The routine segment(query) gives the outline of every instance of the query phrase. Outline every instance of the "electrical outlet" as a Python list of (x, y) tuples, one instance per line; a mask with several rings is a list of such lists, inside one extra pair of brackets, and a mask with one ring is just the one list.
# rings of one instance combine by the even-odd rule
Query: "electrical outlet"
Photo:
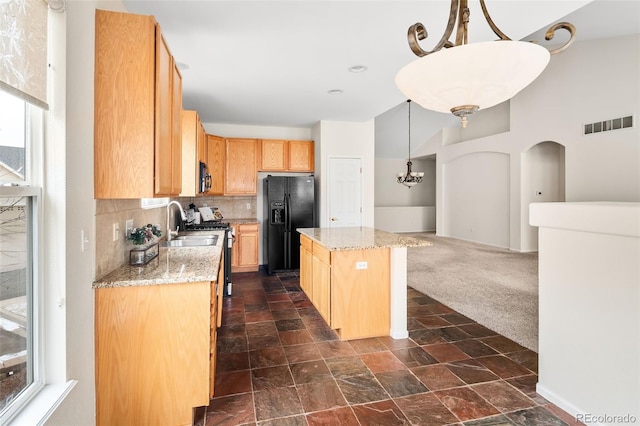
[(249, 203), (246, 204), (246, 209), (249, 210), (251, 209), (251, 204)]
[(368, 262), (366, 261), (357, 261), (356, 264), (356, 269), (359, 270), (368, 269)]
[(202, 206), (204, 207), (208, 207), (208, 204), (207, 203), (203, 203)]
[(113, 223), (112, 227), (113, 233), (113, 241), (115, 241), (119, 240), (119, 232), (120, 232), (118, 223)]
[(129, 219), (125, 221), (125, 239), (128, 237), (130, 233), (133, 229), (133, 219)]

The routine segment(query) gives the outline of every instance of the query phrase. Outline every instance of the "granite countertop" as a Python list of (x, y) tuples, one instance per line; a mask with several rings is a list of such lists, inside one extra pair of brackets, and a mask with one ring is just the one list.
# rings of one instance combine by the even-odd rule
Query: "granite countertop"
[(379, 230), (367, 227), (338, 227), (336, 228), (298, 228), (297, 231), (315, 241), (331, 251), (342, 250), (369, 249), (381, 248), (404, 247), (414, 247), (429, 246), (433, 245), (430, 241)]
[(179, 247), (168, 248), (164, 247), (159, 247), (159, 256), (143, 266), (132, 266), (125, 264), (93, 283), (93, 289), (131, 286), (169, 284), (209, 281), (217, 282), (218, 272), (224, 240), (224, 231), (206, 231), (210, 233), (219, 235), (217, 244), (213, 246)]

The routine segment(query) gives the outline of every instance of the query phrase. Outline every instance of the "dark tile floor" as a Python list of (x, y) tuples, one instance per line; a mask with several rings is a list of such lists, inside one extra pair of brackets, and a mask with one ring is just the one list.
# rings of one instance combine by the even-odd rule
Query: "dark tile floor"
[(571, 417), (536, 394), (537, 354), (467, 318), (433, 299), (412, 289), (408, 288), (408, 339), (396, 340), (386, 337), (341, 341), (326, 324), (300, 288), (297, 274), (265, 275), (258, 272), (233, 275), (233, 296), (224, 299), (223, 324), (218, 333), (218, 353), (215, 394), (209, 405), (196, 410), (197, 425), (469, 425), (551, 425), (578, 424)]

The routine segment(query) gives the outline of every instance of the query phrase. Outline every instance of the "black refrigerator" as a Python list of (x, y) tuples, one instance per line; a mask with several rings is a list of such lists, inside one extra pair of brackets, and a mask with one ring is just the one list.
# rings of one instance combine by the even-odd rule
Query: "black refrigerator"
[(266, 243), (268, 270), (269, 275), (278, 270), (288, 270), (299, 269), (300, 265), (299, 250), (300, 236), (296, 228), (311, 228), (315, 227), (314, 188), (314, 176), (276, 176), (268, 175), (264, 180), (264, 203), (266, 230)]

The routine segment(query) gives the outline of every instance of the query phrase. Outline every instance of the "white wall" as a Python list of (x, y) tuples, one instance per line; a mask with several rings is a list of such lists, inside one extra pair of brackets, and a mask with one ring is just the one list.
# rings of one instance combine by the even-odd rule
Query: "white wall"
[(397, 159), (375, 158), (375, 207), (402, 206), (431, 206), (435, 205), (435, 182), (436, 172), (435, 161), (431, 160), (418, 160), (412, 159), (412, 170), (418, 172), (425, 172), (423, 182), (411, 188), (397, 183), (397, 172), (406, 172), (407, 164), (406, 166), (407, 159)]
[[(65, 256), (66, 280), (64, 289), (51, 289), (63, 291), (66, 310), (66, 335), (67, 379), (76, 379), (78, 383), (50, 418), (46, 425), (95, 424), (94, 313), (94, 291), (91, 286), (95, 276), (95, 202), (93, 198), (93, 166), (94, 19), (96, 8), (123, 11), (125, 6), (119, 1), (73, 1), (66, 3), (67, 26), (66, 43), (66, 76), (67, 82), (66, 103), (66, 174), (70, 177), (66, 181), (66, 252)], [(80, 246), (80, 229), (90, 238), (89, 249), (83, 252)]]
[(445, 219), (440, 219), (445, 235), (471, 241), (481, 242), (492, 245), (502, 247), (509, 246), (509, 205), (510, 191), (509, 184), (510, 170), (509, 157), (505, 154), (500, 153), (480, 152), (458, 157), (445, 165), (443, 171), (444, 210), (448, 213)]
[[(640, 271), (638, 263), (640, 256), (640, 203), (602, 203), (536, 203), (531, 205), (531, 224), (540, 228), (539, 267), (539, 380), (537, 386), (538, 393), (573, 416), (589, 413), (595, 416), (634, 416), (634, 421), (598, 421), (599, 424), (636, 424), (640, 416)], [(596, 422), (582, 421), (588, 424)]]
[(216, 123), (202, 123), (206, 133), (224, 137), (252, 138), (263, 139), (307, 140), (313, 140), (310, 128), (275, 127), (271, 126), (260, 126), (240, 125)]
[(375, 215), (374, 228), (390, 232), (428, 232), (435, 231), (436, 227), (435, 206), (415, 206), (393, 207), (381, 207), (375, 206)]
[(374, 146), (375, 142), (374, 131), (374, 119), (362, 123), (350, 122), (322, 121), (312, 130), (316, 144), (316, 171), (316, 175), (319, 180), (320, 195), (319, 206), (319, 227), (329, 227), (328, 196), (321, 188), (326, 188), (328, 176), (327, 172), (328, 160), (331, 157), (361, 158), (363, 166), (362, 210), (362, 226), (374, 227), (374, 221)]

